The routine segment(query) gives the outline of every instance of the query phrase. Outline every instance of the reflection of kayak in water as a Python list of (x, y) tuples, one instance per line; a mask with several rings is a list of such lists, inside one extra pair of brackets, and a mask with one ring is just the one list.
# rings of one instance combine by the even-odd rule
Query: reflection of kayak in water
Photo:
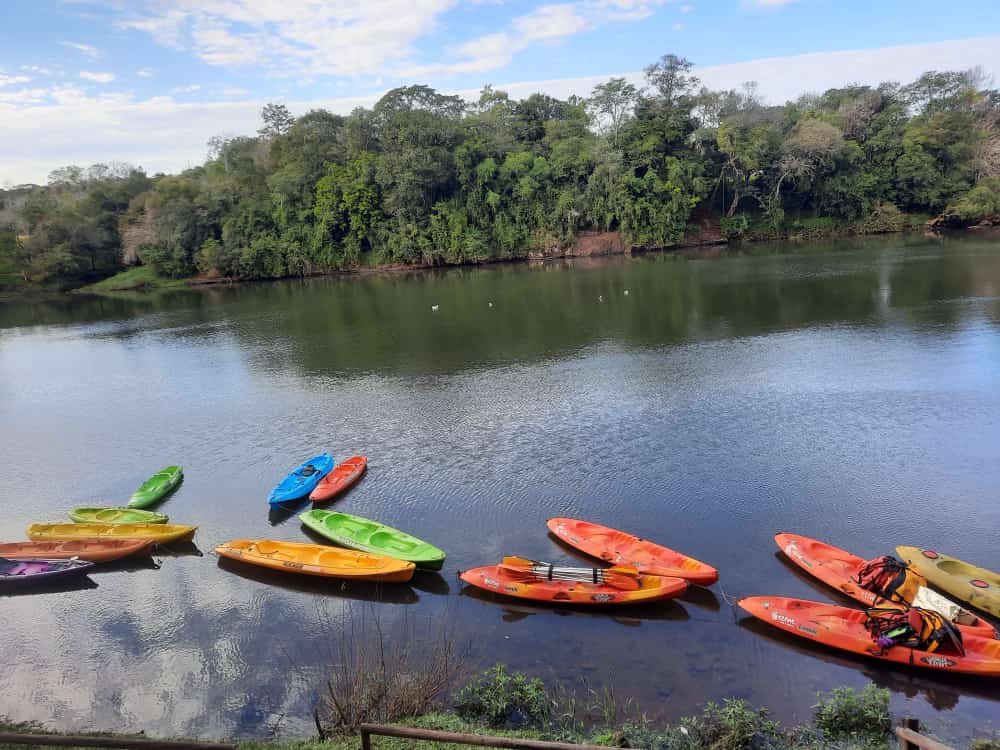
[(913, 609), (907, 612), (879, 610), (863, 611), (827, 604), (783, 597), (755, 596), (738, 601), (739, 606), (755, 617), (775, 627), (800, 637), (851, 653), (894, 663), (948, 672), (1000, 676), (1000, 641), (962, 634), (937, 613)]
[(530, 602), (526, 600), (516, 600), (496, 595), (489, 591), (467, 584), (460, 591), (461, 595), (498, 609), (504, 613), (502, 617), (505, 622), (517, 622), (534, 615), (609, 619), (623, 625), (634, 627), (641, 625), (643, 621), (685, 621), (689, 619), (688, 611), (675, 599), (630, 605), (623, 607), (613, 606), (596, 609), (590, 606), (562, 605)]

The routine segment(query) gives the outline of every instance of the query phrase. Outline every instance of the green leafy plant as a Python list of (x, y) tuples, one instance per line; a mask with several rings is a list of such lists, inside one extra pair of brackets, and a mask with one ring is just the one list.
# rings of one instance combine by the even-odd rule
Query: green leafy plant
[(543, 682), (538, 678), (530, 678), (519, 672), (508, 672), (502, 665), (497, 664), (464, 687), (458, 694), (455, 705), (456, 711), (464, 718), (478, 720), (495, 727), (528, 726), (540, 726), (551, 717), (553, 707)]
[(888, 690), (869, 684), (860, 692), (848, 687), (837, 688), (826, 694), (819, 694), (817, 703), (814, 707), (814, 721), (817, 728), (827, 737), (833, 739), (852, 737), (882, 739), (891, 731), (892, 722), (889, 710), (890, 694)]

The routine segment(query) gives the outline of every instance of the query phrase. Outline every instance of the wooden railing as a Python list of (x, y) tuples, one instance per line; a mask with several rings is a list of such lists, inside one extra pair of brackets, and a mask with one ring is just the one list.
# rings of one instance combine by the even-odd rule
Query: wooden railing
[[(376, 735), (488, 747), (499, 748), (508, 748), (512, 750), (609, 750), (608, 747), (507, 737), (488, 736), (404, 727), (369, 724), (362, 724), (360, 728), (362, 750), (371, 750), (371, 735)], [(614, 750), (633, 750), (628, 748)]]
[(952, 748), (927, 737), (919, 733), (919, 720), (912, 718), (905, 718), (895, 730), (895, 734), (899, 739), (899, 750), (953, 750)]
[(0, 734), (0, 744), (31, 746), (48, 746), (94, 748), (118, 748), (124, 750), (238, 750), (234, 744), (171, 740), (163, 740), (141, 737), (123, 737), (75, 735), (24, 734), (4, 732)]

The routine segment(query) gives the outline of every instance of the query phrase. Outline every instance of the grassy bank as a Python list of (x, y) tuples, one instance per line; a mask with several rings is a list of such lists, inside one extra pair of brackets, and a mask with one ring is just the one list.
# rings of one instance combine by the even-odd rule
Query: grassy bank
[[(373, 715), (357, 719), (433, 730), (659, 750), (890, 750), (897, 745), (891, 731), (895, 721), (889, 712), (889, 691), (870, 685), (861, 691), (841, 687), (817, 697), (811, 722), (789, 728), (770, 718), (768, 711), (738, 699), (706, 704), (700, 713), (666, 725), (652, 722), (629, 701), (619, 702), (613, 690), (588, 690), (582, 698), (558, 689), (552, 690), (541, 681), (497, 666), (477, 677), (455, 693), (451, 702), (417, 716), (400, 716), (391, 721)], [(313, 739), (280, 739), (238, 742), (242, 750), (357, 750), (361, 742), (354, 727), (325, 723), (322, 700), (315, 715), (323, 736)], [(467, 746), (384, 737), (373, 738), (378, 750), (457, 750)], [(970, 750), (1000, 750), (1000, 735), (971, 742)], [(0, 730), (25, 733), (45, 732), (38, 725), (0, 723)], [(16, 745), (0, 745), (1, 749)]]
[(187, 280), (170, 278), (159, 274), (150, 266), (135, 266), (105, 279), (99, 282), (75, 289), (74, 292), (102, 294), (120, 292), (131, 292), (158, 291), (183, 288), (187, 287)]

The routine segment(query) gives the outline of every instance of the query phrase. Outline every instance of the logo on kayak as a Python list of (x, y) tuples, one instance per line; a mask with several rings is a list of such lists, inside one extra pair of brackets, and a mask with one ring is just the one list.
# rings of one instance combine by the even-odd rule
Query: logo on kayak
[(515, 586), (507, 585), (508, 586), (504, 586), (504, 590), (511, 593), (517, 593), (519, 589)]
[(483, 576), (482, 579), (483, 584), (490, 587), (500, 589), (500, 583), (496, 580), (487, 576)]
[(973, 579), (969, 582), (974, 586), (981, 589), (985, 589), (989, 588), (989, 584), (985, 581), (980, 579)]
[(773, 612), (771, 616), (773, 620), (782, 624), (794, 627), (796, 623), (794, 619), (786, 616), (778, 612)]
[(924, 656), (919, 659), (920, 661), (932, 667), (943, 668), (948, 668), (956, 666), (957, 662), (947, 658), (938, 656)]
[(289, 561), (283, 561), (283, 566), (288, 568), (297, 569), (301, 569), (305, 566), (301, 563)]
[(796, 559), (803, 565), (809, 568), (813, 567), (812, 563), (802, 554), (795, 542), (791, 542), (785, 549), (787, 555)]
[(804, 625), (799, 625), (798, 628), (799, 631), (809, 634), (814, 635), (814, 636), (818, 634), (816, 629), (808, 627)]
[(615, 600), (615, 595), (606, 593), (592, 595), (592, 600), (596, 602), (607, 602)]
[(922, 554), (926, 557), (930, 559), (939, 559), (939, 554), (932, 550), (922, 550)]

